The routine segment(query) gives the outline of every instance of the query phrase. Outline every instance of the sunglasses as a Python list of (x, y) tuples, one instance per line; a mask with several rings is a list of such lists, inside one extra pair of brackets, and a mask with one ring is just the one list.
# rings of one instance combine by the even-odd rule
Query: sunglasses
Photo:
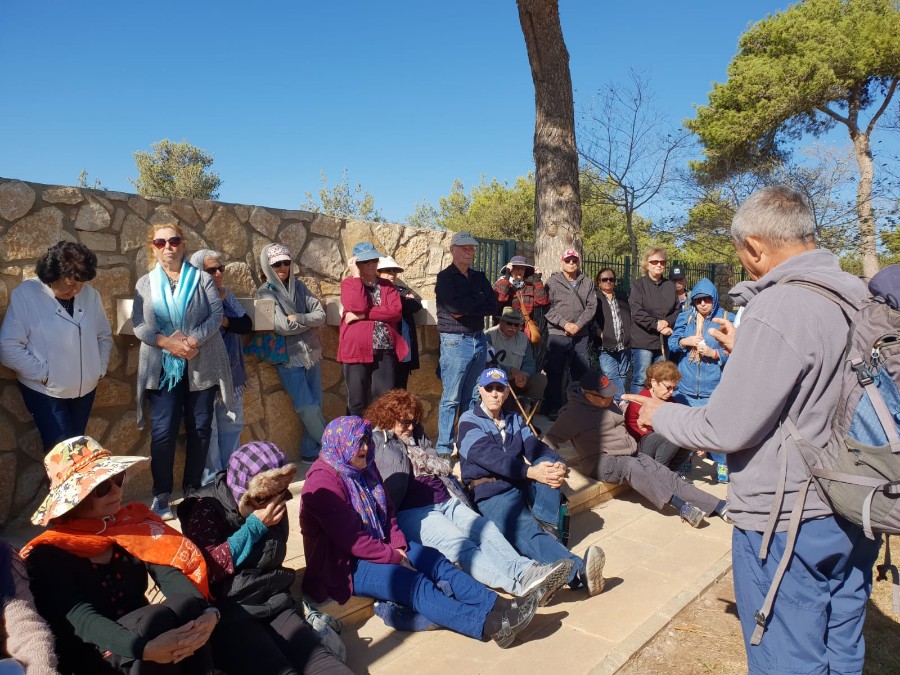
[(580, 260), (579, 259), (575, 257), (568, 257), (570, 258), (566, 258), (562, 261), (565, 263), (571, 264), (572, 263), (576, 263)]
[(521, 330), (525, 328), (523, 324), (519, 324), (506, 321), (500, 321), (505, 325), (511, 327), (517, 330)]
[(616, 279), (615, 277), (602, 277), (601, 276), (600, 281), (601, 282), (607, 283), (605, 282), (615, 283)]
[(666, 260), (650, 260), (647, 262), (651, 265), (660, 266), (665, 266), (667, 262)]
[(225, 265), (218, 265), (220, 266), (215, 266), (204, 268), (205, 272), (213, 276), (216, 272), (224, 273), (225, 269)]
[(167, 242), (172, 248), (176, 248), (180, 246), (183, 240), (183, 238), (179, 236), (175, 236), (167, 239), (163, 238), (156, 238), (152, 240), (153, 245), (158, 249), (163, 249), (166, 245)]
[(489, 392), (503, 392), (506, 388), (505, 386), (498, 384), (490, 384), (483, 388)]
[(276, 269), (279, 268), (285, 267), (289, 267), (291, 265), (291, 261), (287, 260), (283, 260), (274, 263), (273, 262), (271, 266)]
[(122, 487), (125, 481), (125, 472), (121, 472), (105, 480), (96, 486), (92, 492), (93, 495), (97, 497), (104, 497), (109, 494), (112, 488), (113, 484), (120, 488)]
[(704, 304), (713, 304), (712, 298), (708, 297), (701, 297), (693, 301), (693, 304), (696, 305), (703, 303)]
[(407, 420), (402, 420), (398, 422), (400, 426), (404, 427), (413, 427), (417, 424), (415, 419), (409, 419)]

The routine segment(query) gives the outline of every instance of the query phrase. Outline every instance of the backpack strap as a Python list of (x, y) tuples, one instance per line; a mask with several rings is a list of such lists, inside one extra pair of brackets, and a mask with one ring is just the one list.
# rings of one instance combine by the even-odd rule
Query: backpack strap
[(778, 519), (782, 508), (787, 475), (788, 454), (786, 427), (796, 442), (800, 441), (799, 431), (786, 416), (781, 425), (781, 434), (782, 438), (779, 476), (776, 486), (776, 490), (773, 503), (760, 545), (759, 558), (762, 563), (766, 560), (771, 539), (776, 528)]

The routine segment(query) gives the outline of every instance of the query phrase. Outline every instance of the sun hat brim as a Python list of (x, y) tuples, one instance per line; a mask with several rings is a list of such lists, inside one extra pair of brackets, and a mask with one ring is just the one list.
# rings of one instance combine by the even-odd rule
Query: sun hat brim
[(75, 472), (64, 481), (51, 490), (31, 518), (32, 523), (45, 527), (52, 519), (57, 518), (72, 510), (80, 503), (102, 482), (139, 464), (141, 469), (148, 467), (150, 457), (130, 456), (111, 456), (102, 457), (90, 463), (81, 470)]

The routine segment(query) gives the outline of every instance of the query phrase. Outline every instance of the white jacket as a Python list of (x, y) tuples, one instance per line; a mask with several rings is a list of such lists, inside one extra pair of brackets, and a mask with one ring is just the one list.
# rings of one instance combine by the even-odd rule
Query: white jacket
[(71, 317), (58, 301), (50, 287), (37, 279), (29, 279), (20, 284), (14, 291), (0, 331), (0, 362), (15, 371), (20, 382), (28, 388), (55, 398), (74, 398), (84, 396), (95, 389), (99, 380), (106, 372), (112, 346), (111, 328), (98, 292), (86, 283), (74, 300), (74, 313)]

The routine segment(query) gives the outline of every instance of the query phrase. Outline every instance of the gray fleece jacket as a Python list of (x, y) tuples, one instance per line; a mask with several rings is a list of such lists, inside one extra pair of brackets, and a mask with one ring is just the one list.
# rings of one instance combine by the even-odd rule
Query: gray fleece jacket
[[(776, 285), (780, 279), (790, 276), (821, 280), (850, 298), (861, 299), (868, 295), (863, 282), (841, 270), (837, 258), (827, 250), (817, 249), (791, 257), (755, 282), (741, 282), (730, 293), (738, 306), (745, 306), (733, 351), (720, 382), (705, 407), (691, 408), (675, 404), (663, 405), (653, 419), (654, 430), (683, 447), (727, 452), (730, 475), (728, 512), (739, 528), (764, 532), (778, 482), (781, 453), (789, 450), (787, 483), (777, 529), (784, 531), (800, 485), (806, 480), (807, 472), (799, 453), (783, 446), (779, 420), (786, 412), (795, 423), (803, 437), (815, 446), (825, 448), (830, 435), (830, 417), (838, 401), (839, 370), (846, 338), (847, 324), (839, 308), (826, 298), (800, 286)], [(832, 511), (812, 486), (803, 511), (803, 520), (830, 515)]]
[(564, 335), (566, 322), (575, 323), (579, 328), (579, 335), (584, 335), (586, 325), (593, 319), (596, 312), (597, 300), (593, 281), (581, 272), (576, 279), (574, 288), (562, 272), (553, 272), (546, 284), (550, 302), (545, 313), (549, 334)]

